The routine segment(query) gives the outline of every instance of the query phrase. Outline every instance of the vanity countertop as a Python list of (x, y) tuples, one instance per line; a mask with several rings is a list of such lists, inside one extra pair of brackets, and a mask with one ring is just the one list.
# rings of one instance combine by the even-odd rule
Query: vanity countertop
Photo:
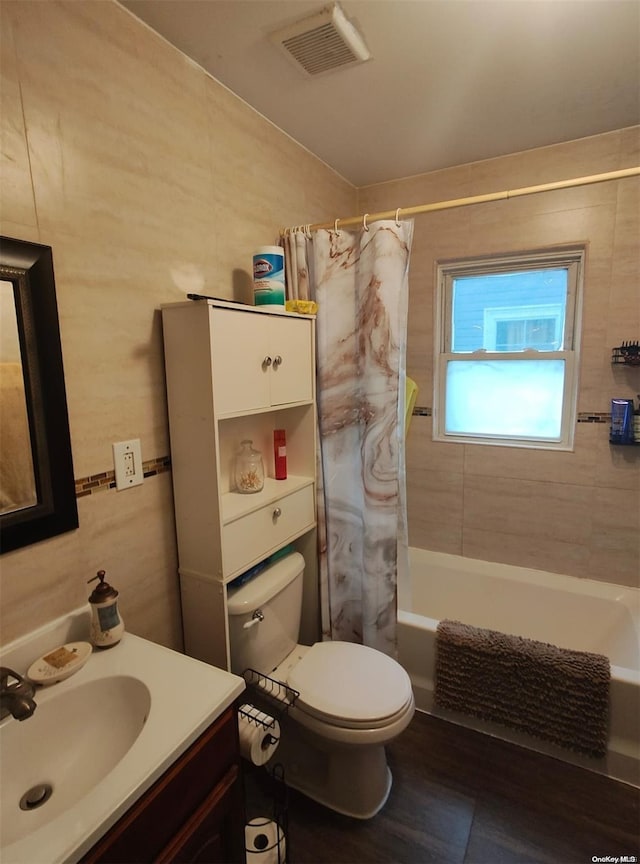
[[(128, 750), (108, 773), (76, 802), (51, 819), (41, 815), (30, 824), (25, 820), (25, 828), (14, 842), (4, 846), (0, 822), (0, 860), (5, 864), (33, 864), (77, 861), (208, 727), (229, 707), (246, 687), (242, 678), (126, 632), (120, 643), (108, 649), (94, 649), (86, 665), (64, 681), (35, 689), (36, 715), (52, 700), (60, 700), (77, 688), (90, 684), (86, 692), (96, 692), (96, 684), (100, 679), (135, 678), (149, 690), (149, 710), (141, 730)], [(2, 649), (0, 662), (22, 675), (38, 656), (74, 639), (87, 638), (89, 617), (86, 609), (70, 615)], [(7, 724), (19, 724), (12, 732), (15, 749), (29, 746), (29, 718), (20, 722), (9, 717), (0, 723), (0, 745)], [(75, 742), (65, 737), (65, 728), (51, 729), (51, 748), (74, 748)], [(12, 803), (6, 810), (4, 801), (1, 819), (30, 819), (40, 811), (21, 813)], [(95, 704), (86, 704), (81, 708), (88, 736), (92, 734), (92, 711), (97, 710)], [(100, 735), (95, 735), (95, 747), (100, 750)], [(117, 714), (111, 720), (118, 722)], [(24, 741), (19, 737), (24, 731)]]

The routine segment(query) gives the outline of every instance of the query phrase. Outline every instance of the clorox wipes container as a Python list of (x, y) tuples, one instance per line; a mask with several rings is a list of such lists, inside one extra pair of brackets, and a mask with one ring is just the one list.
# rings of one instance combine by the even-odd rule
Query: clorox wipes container
[(284, 250), (277, 246), (263, 246), (256, 250), (253, 257), (254, 302), (256, 306), (273, 306), (285, 308)]

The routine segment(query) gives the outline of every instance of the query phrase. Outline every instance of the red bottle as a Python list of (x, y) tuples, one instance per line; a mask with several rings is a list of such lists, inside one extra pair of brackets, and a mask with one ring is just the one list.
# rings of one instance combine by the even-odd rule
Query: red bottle
[(275, 479), (282, 480), (287, 478), (286, 440), (286, 434), (284, 429), (274, 430), (274, 453)]

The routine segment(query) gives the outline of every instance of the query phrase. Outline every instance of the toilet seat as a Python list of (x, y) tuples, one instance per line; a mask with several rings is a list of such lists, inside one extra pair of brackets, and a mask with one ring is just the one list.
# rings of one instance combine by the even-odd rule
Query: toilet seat
[(299, 710), (324, 723), (350, 729), (380, 729), (388, 726), (403, 716), (409, 708), (413, 713), (413, 697), (410, 679), (405, 670), (393, 659), (378, 651), (359, 644), (335, 641), (315, 643), (289, 671), (287, 683), (301, 694), (295, 705)]

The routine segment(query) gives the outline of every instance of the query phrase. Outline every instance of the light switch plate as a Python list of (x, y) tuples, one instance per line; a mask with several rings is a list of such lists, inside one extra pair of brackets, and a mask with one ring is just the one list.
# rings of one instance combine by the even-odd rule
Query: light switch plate
[(116, 487), (119, 490), (142, 484), (144, 479), (143, 474), (140, 439), (134, 439), (127, 441), (112, 444), (115, 471)]

